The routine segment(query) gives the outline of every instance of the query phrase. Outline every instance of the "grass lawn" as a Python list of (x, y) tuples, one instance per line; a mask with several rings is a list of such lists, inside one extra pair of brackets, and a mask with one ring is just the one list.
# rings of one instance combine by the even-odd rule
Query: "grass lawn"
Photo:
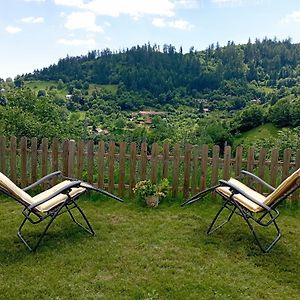
[[(249, 230), (236, 215), (229, 224), (208, 237), (205, 232), (220, 204), (209, 199), (181, 209), (178, 203), (163, 203), (156, 209), (141, 208), (129, 201), (123, 205), (112, 200), (83, 199), (79, 200), (97, 233), (95, 237), (90, 236), (74, 224), (66, 213), (58, 218), (35, 254), (29, 252), (16, 236), (17, 229), (21, 220), (21, 206), (11, 200), (1, 196), (0, 223), (0, 299), (181, 299), (299, 299), (300, 291), (300, 240), (300, 209), (283, 207), (279, 222), (283, 234), (282, 238), (269, 254), (262, 254), (254, 242)], [(29, 231), (31, 235), (38, 232), (31, 227)]]
[(254, 142), (258, 139), (268, 138), (277, 136), (279, 128), (275, 127), (272, 123), (266, 123), (241, 134), (234, 141), (234, 145), (238, 146), (243, 144), (246, 142), (250, 143)]

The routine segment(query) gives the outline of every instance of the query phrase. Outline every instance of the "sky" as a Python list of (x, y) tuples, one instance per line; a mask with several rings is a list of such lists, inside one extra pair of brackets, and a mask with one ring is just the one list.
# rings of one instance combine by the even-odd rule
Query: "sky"
[(300, 0), (122, 0), (0, 0), (0, 78), (4, 79), (31, 72), (58, 62), (60, 58), (87, 54), (91, 50), (101, 50), (107, 48), (116, 51), (147, 43), (160, 45), (171, 44), (178, 50), (181, 45), (185, 53), (193, 46), (197, 50), (206, 49), (211, 43), (225, 45), (229, 41), (233, 41), (237, 44), (246, 43), (249, 38), (253, 41), (257, 38), (261, 39), (265, 37), (272, 38), (276, 37), (280, 40), (290, 37), (294, 43), (300, 43)]

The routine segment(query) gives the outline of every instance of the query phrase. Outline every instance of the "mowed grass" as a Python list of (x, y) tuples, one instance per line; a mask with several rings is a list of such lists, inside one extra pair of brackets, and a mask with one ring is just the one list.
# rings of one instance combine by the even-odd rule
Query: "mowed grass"
[[(262, 254), (255, 244), (249, 230), (236, 215), (227, 225), (210, 236), (205, 235), (207, 228), (220, 205), (219, 201), (207, 199), (202, 202), (183, 208), (179, 207), (180, 202), (165, 201), (156, 209), (141, 208), (131, 200), (123, 204), (94, 196), (78, 200), (90, 220), (96, 232), (95, 238), (89, 235), (71, 221), (67, 214), (61, 215), (50, 230), (36, 253), (30, 253), (15, 235), (21, 219), (21, 207), (12, 200), (1, 196), (0, 223), (0, 299), (181, 299), (299, 299), (300, 291), (300, 240), (300, 208), (283, 208), (279, 220), (283, 235), (282, 238), (269, 254)], [(31, 226), (27, 232), (33, 237), (39, 232)]]
[(279, 128), (275, 127), (276, 126), (271, 123), (266, 123), (241, 134), (234, 141), (234, 145), (236, 146), (241, 145), (246, 142), (249, 143), (255, 142), (257, 139), (261, 139), (273, 137), (276, 138)]

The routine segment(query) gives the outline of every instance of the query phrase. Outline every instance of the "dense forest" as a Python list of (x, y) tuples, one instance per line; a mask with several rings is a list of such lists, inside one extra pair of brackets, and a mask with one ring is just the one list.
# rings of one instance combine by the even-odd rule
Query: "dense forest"
[[(181, 142), (231, 144), (238, 134), (265, 123), (271, 122), (279, 128), (285, 128), (295, 134), (300, 123), (300, 44), (293, 44), (290, 39), (279, 41), (265, 38), (241, 45), (235, 45), (233, 41), (222, 47), (218, 43), (210, 45), (206, 50), (198, 51), (191, 47), (188, 53), (169, 45), (160, 46), (147, 44), (113, 52), (108, 49), (92, 51), (85, 55), (60, 59), (58, 63), (32, 73), (0, 81), (0, 133), (33, 136), (53, 136), (81, 138), (132, 140)], [(141, 110), (163, 112), (148, 116), (148, 122), (137, 112)]]

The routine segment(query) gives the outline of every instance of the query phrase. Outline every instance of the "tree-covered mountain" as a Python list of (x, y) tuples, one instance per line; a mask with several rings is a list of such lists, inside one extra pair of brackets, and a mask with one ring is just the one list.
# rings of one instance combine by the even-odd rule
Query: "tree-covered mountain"
[[(296, 86), (300, 75), (300, 45), (292, 43), (290, 39), (280, 41), (265, 38), (261, 41), (257, 39), (253, 44), (250, 40), (245, 45), (235, 45), (232, 41), (223, 47), (213, 44), (203, 51), (197, 51), (191, 48), (189, 53), (183, 54), (181, 47), (178, 52), (173, 45), (164, 45), (162, 49), (156, 45), (149, 45), (137, 46), (114, 53), (107, 49), (100, 51), (91, 51), (87, 55), (63, 58), (57, 63), (41, 70), (37, 70), (32, 74), (27, 74), (24, 78), (28, 80), (61, 80), (65, 82), (80, 80), (91, 83), (104, 84), (123, 84), (127, 90), (140, 91), (146, 91), (155, 97), (182, 88), (188, 95), (196, 92), (205, 93), (219, 89), (228, 90), (227, 81), (238, 82), (242, 89), (246, 83), (254, 81), (265, 86), (274, 87), (291, 87)], [(234, 93), (241, 94), (238, 89)]]

